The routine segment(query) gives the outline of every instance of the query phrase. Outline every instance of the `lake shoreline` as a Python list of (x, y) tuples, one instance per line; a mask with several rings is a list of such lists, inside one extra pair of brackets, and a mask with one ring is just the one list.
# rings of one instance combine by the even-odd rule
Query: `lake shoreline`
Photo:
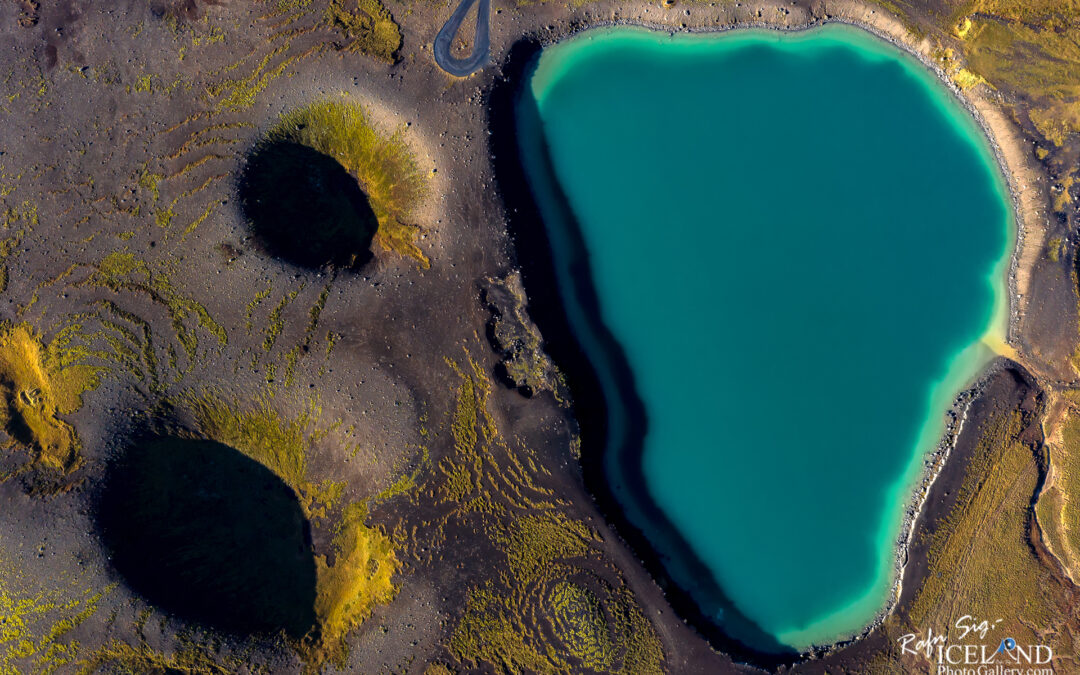
[[(513, 259), (521, 272), (529, 302), (528, 311), (544, 337), (544, 348), (565, 376), (572, 395), (573, 415), (583, 450), (580, 462), (586, 487), (603, 516), (658, 585), (677, 614), (705, 638), (714, 649), (719, 648), (739, 661), (776, 667), (792, 662), (790, 657), (753, 650), (727, 635), (702, 612), (693, 596), (670, 577), (654, 543), (626, 517), (624, 504), (614, 494), (605, 469), (605, 452), (591, 452), (583, 448), (607, 448), (608, 405), (600, 378), (570, 324), (558, 291), (538, 292), (543, 288), (554, 289), (557, 282), (547, 230), (526, 177), (516, 138), (515, 95), (530, 63), (543, 47), (539, 42), (523, 40), (514, 46), (503, 70), (512, 74), (496, 83), (488, 100), (495, 185), (505, 207), (508, 227), (514, 246)], [(636, 393), (633, 375), (620, 345), (601, 322), (592, 326), (614, 366), (609, 376), (616, 378), (627, 411), (629, 445), (619, 455), (641, 458), (646, 420), (644, 405)], [(587, 260), (579, 259), (575, 261), (574, 283), (585, 306), (597, 307)], [(673, 527), (667, 527), (669, 544), (711, 581), (711, 576)], [(640, 494), (647, 494), (642, 474), (628, 478)], [(648, 515), (661, 522), (667, 517), (653, 504)], [(584, 253), (578, 246), (575, 257)]]
[[(944, 83), (980, 127), (1006, 186), (1013, 211), (1015, 229), (1010, 234), (1006, 287), (1007, 321), (1000, 339), (1007, 344), (1014, 344), (1021, 329), (1023, 292), (1019, 272), (1033, 249), (1038, 252), (1045, 236), (1040, 229), (1028, 237), (1033, 212), (1021, 197), (1021, 189), (1034, 181), (1030, 168), (1019, 153), (1016, 135), (1005, 118), (977, 93), (963, 91), (950, 80), (947, 73), (887, 21), (865, 22), (846, 16), (832, 15), (795, 25), (778, 25), (770, 21), (740, 22), (722, 26), (672, 31), (672, 27), (642, 18), (591, 22), (541, 39), (535, 36), (520, 38), (508, 52), (498, 87), (519, 85), (528, 63), (544, 47), (593, 28), (635, 26), (671, 33), (713, 33), (750, 28), (798, 32), (830, 24), (845, 24), (868, 32), (912, 56)], [(651, 550), (653, 543), (617, 512), (626, 509), (603, 484), (603, 458), (587, 452), (582, 461), (588, 487), (604, 513), (657, 580), (680, 615), (685, 618), (714, 645), (742, 661), (771, 668), (815, 658), (840, 650), (864, 638), (892, 613), (903, 593), (909, 560), (908, 551), (932, 487), (943, 473), (962, 473), (967, 467), (947, 462), (956, 440), (967, 424), (971, 402), (981, 395), (986, 382), (1008, 365), (1000, 356), (982, 368), (955, 397), (947, 412), (945, 429), (935, 450), (925, 457), (925, 467), (906, 504), (895, 551), (895, 581), (886, 606), (868, 626), (851, 638), (813, 648), (797, 656), (759, 652), (718, 633), (716, 625), (704, 615), (688, 592), (676, 586), (666, 573), (658, 573), (661, 555)], [(596, 401), (601, 388), (596, 376), (580, 348), (552, 347), (576, 339), (565, 318), (552, 319), (559, 309), (543, 306), (557, 300), (536, 291), (554, 280), (550, 272), (538, 268), (550, 266), (550, 251), (537, 255), (536, 233), (525, 233), (521, 217), (509, 217), (518, 265), (522, 268), (527, 290), (531, 283), (530, 307), (549, 344), (549, 351), (570, 379), (578, 421), (590, 447), (606, 447), (606, 442), (596, 446), (601, 429), (606, 440), (606, 408), (597, 402), (579, 403), (583, 397)], [(520, 204), (533, 201), (529, 194), (523, 203), (520, 195), (510, 195), (497, 159), (495, 175), (508, 211), (521, 211)], [(503, 119), (512, 112), (494, 91), (489, 101), (489, 120)], [(628, 408), (643, 414), (630, 416), (633, 426), (628, 432), (631, 437), (643, 430), (645, 421), (640, 401)], [(616, 350), (608, 357), (625, 365), (625, 358), (609, 335), (600, 340)], [(612, 373), (618, 382), (633, 383), (632, 374)], [(493, 140), (493, 151), (502, 156), (508, 149)], [(519, 181), (510, 191), (530, 192), (526, 184)]]

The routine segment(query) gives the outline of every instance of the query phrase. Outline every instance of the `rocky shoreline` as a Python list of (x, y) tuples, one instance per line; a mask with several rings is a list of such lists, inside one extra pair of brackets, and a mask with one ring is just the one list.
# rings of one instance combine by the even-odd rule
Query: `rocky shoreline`
[(815, 647), (810, 656), (821, 657), (833, 654), (865, 638), (882, 624), (897, 607), (903, 594), (905, 574), (910, 561), (909, 550), (918, 530), (923, 512), (935, 483), (945, 471), (955, 471), (962, 476), (966, 467), (947, 463), (961, 435), (969, 421), (969, 413), (973, 403), (985, 393), (987, 383), (995, 376), (1009, 367), (1008, 361), (999, 357), (982, 371), (975, 383), (961, 391), (956, 397), (946, 414), (945, 430), (936, 448), (924, 458), (924, 470), (920, 479), (916, 484), (904, 513), (894, 559), (896, 576), (888, 603), (878, 614), (873, 621), (856, 636), (833, 644)]

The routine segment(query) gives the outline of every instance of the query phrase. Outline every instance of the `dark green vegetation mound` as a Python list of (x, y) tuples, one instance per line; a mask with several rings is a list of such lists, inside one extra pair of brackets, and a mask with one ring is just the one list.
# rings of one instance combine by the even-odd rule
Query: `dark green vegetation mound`
[(240, 180), (240, 197), (243, 210), (261, 244), (273, 255), (300, 266), (314, 268), (327, 266), (358, 267), (371, 259), (370, 245), (378, 227), (378, 221), (367, 199), (356, 181), (337, 160), (308, 146), (287, 140), (271, 140), (256, 146), (250, 155)]
[(316, 570), (307, 521), (293, 491), (276, 474), (230, 447), (212, 441), (157, 437), (132, 446), (113, 466), (97, 512), (101, 531), (115, 566), (134, 590), (162, 609), (222, 630), (244, 633), (285, 631), (291, 637), (303, 637), (315, 623)]

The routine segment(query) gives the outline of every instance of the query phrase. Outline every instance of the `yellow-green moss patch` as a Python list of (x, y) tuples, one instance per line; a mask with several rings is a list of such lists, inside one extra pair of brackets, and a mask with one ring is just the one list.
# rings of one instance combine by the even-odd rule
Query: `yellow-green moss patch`
[(403, 43), (400, 29), (387, 8), (378, 0), (358, 0), (354, 3), (350, 0), (331, 0), (326, 12), (326, 20), (329, 25), (344, 35), (349, 41), (345, 47), (348, 51), (365, 53), (390, 63), (396, 62), (398, 51)]
[(523, 444), (504, 438), (489, 405), (492, 384), (483, 365), (470, 357), (466, 366), (447, 361), (460, 379), (454, 391), (456, 399), (449, 421), (453, 450), (439, 463), (431, 493), (473, 532), (483, 532), (493, 550), (485, 559), (493, 561), (492, 570), (470, 589), (446, 647), (465, 669), (483, 668), (486, 663), (501, 672), (559, 673), (591, 669), (617, 673), (661, 673), (665, 657), (660, 639), (622, 579), (620, 572), (604, 557), (598, 533), (585, 522), (572, 516), (566, 505), (539, 482), (546, 473)]
[[(73, 630), (95, 614), (104, 596), (112, 587), (99, 591), (81, 588), (74, 583), (40, 588), (37, 581), (26, 577), (18, 567), (13, 567), (10, 561), (3, 559), (0, 563), (0, 675), (20, 675), (24, 673), (46, 673), (65, 672), (78, 657), (81, 645), (69, 636)], [(12, 542), (4, 542), (7, 547)]]
[(1060, 435), (1049, 443), (1053, 478), (1051, 484), (1042, 493), (1037, 504), (1037, 515), (1044, 534), (1054, 554), (1074, 581), (1080, 578), (1080, 414), (1070, 405), (1060, 421)]
[(285, 420), (265, 401), (260, 401), (248, 410), (212, 395), (205, 394), (186, 398), (185, 403), (194, 414), (201, 432), (209, 438), (239, 450), (275, 473), (300, 494), (310, 491), (307, 475), (308, 428), (315, 418), (314, 411), (310, 408), (299, 413), (295, 420)]
[(608, 627), (608, 623), (600, 602), (592, 591), (578, 584), (570, 582), (560, 582), (554, 586), (549, 596), (553, 618), (561, 640), (572, 654), (580, 660), (585, 667), (599, 671), (610, 669), (614, 649)]
[(344, 649), (343, 637), (369, 617), (376, 605), (389, 603), (395, 596), (398, 589), (391, 579), (400, 568), (392, 542), (381, 530), (366, 525), (367, 508), (365, 503), (353, 503), (346, 508), (334, 539), (335, 563), (328, 566), (325, 555), (317, 557), (317, 594), (315, 608), (321, 629), (321, 642), (327, 656), (340, 662)]
[(907, 626), (889, 626), (900, 634), (918, 630), (923, 626), (953, 626), (963, 614), (1003, 620), (995, 629), (995, 635), (1015, 636), (1018, 643), (1053, 641), (1055, 654), (1075, 654), (1075, 647), (1067, 631), (1049, 634), (1045, 631), (1065, 624), (1068, 598), (1059, 575), (1041, 559), (1032, 539), (1037, 535), (1032, 527), (1031, 502), (1040, 480), (1040, 460), (1029, 445), (1019, 440), (1026, 423), (1020, 410), (996, 412), (982, 424), (980, 440), (971, 457), (952, 511), (930, 538), (927, 576), (907, 612)]
[(62, 344), (55, 341), (46, 347), (37, 333), (28, 324), (0, 325), (0, 421), (9, 438), (8, 445), (19, 444), (31, 450), (33, 466), (56, 476), (63, 476), (74, 470), (80, 463), (79, 440), (74, 428), (61, 418), (81, 408), (83, 394), (99, 385), (101, 372), (99, 368), (71, 361)]

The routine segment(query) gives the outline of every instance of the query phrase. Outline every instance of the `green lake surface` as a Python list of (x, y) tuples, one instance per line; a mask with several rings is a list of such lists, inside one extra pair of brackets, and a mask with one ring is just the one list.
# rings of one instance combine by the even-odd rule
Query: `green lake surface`
[[(522, 88), (516, 110), (523, 164), (545, 224), (568, 321), (601, 382), (610, 411), (605, 473), (627, 516), (654, 543), (669, 573), (726, 633), (760, 651), (801, 650), (856, 635), (886, 607), (894, 587), (897, 544), (913, 491), (944, 429), (945, 413), (957, 394), (985, 368), (1007, 328), (1006, 276), (1014, 226), (1008, 191), (985, 135), (951, 92), (916, 59), (857, 27), (833, 25), (792, 34), (757, 29), (688, 36), (625, 27), (593, 30), (542, 51)], [(626, 364), (647, 418), (644, 439), (629, 438), (629, 409), (612, 373)], [(584, 249), (597, 308), (585, 303), (575, 290), (575, 247)], [(622, 352), (614, 355), (595, 326), (602, 325)], [(643, 477), (644, 490), (631, 487), (634, 472)], [(659, 525), (645, 504), (664, 515)], [(639, 454), (621, 452), (638, 441)]]

